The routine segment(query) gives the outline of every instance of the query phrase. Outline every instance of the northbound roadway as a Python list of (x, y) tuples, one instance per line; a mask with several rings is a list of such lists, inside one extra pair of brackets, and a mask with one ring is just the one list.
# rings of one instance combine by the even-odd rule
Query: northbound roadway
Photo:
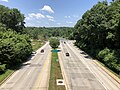
[[(117, 82), (103, 70), (96, 64), (95, 64), (93, 59), (81, 52), (84, 52), (75, 47), (71, 41), (67, 41), (61, 40), (60, 49), (61, 47), (61, 52), (59, 53), (59, 57), (61, 66), (64, 79), (65, 79), (66, 85), (67, 90), (120, 90), (120, 84)], [(66, 56), (65, 53), (69, 52), (70, 56)], [(67, 43), (64, 43), (65, 42)]]

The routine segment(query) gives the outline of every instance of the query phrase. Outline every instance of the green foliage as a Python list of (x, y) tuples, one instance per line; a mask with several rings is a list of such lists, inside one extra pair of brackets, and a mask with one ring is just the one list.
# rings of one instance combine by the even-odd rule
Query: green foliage
[(3, 73), (4, 73), (4, 72), (6, 68), (5, 69), (5, 64), (1, 65), (0, 66), (0, 74)]
[(16, 32), (20, 32), (21, 33), (24, 27), (25, 22), (24, 21), (24, 15), (20, 13), (21, 12), (17, 9), (16, 8), (10, 9), (9, 8), (2, 5), (0, 5), (0, 23), (4, 24), (6, 27), (8, 31), (8, 27), (9, 28), (16, 31)]
[(20, 11), (19, 10), (15, 8), (11, 9), (2, 5), (0, 5), (0, 71), (5, 71), (6, 68), (10, 68), (12, 65), (12, 67), (17, 65), (24, 61), (31, 53), (32, 52), (32, 48), (30, 38), (28, 35), (22, 34), (23, 33), (24, 23), (24, 15), (20, 13)]
[(113, 70), (117, 72), (118, 73), (119, 73), (120, 67), (120, 63), (118, 62), (120, 59), (119, 58), (120, 56), (117, 56), (117, 54), (118, 52), (114, 50), (111, 50), (107, 48), (105, 48), (105, 49), (100, 51), (98, 54), (98, 57), (101, 61), (102, 59), (102, 63), (103, 62), (109, 67)]
[(28, 36), (24, 35), (21, 35), (16, 33), (12, 31), (8, 31), (4, 32), (0, 32), (0, 63), (5, 64), (9, 66), (9, 65), (13, 65), (14, 63), (14, 65), (23, 61), (31, 54), (32, 50), (31, 44)]
[(41, 40), (42, 41), (36, 40), (32, 40), (32, 44), (31, 42), (32, 46), (34, 52), (35, 51), (39, 49), (45, 42)]
[(110, 50), (108, 48), (104, 48), (106, 49), (102, 50), (98, 53), (98, 57), (101, 59), (105, 59), (103, 58), (110, 53)]
[(48, 27), (50, 28), (42, 27), (28, 27), (24, 29), (24, 33), (28, 34), (29, 35), (34, 39), (45, 38), (45, 39), (51, 37), (61, 37), (68, 38), (72, 39), (73, 35), (72, 37), (72, 31), (75, 29), (68, 27)]
[(0, 31), (4, 32), (5, 30), (6, 32), (6, 26), (4, 24), (0, 23)]
[(55, 49), (56, 47), (57, 49), (60, 43), (58, 38), (53, 37), (51, 38), (50, 39), (50, 46)]
[(114, 51), (110, 51), (110, 49), (104, 48), (106, 49), (102, 50), (98, 53), (98, 58), (99, 56), (101, 60), (102, 59), (107, 65), (107, 63), (111, 64), (113, 60), (115, 63), (116, 60)]
[(0, 82), (1, 82), (7, 77), (11, 75), (14, 71), (9, 69), (7, 70), (5, 70), (7, 71), (2, 74), (0, 74)]
[(118, 0), (114, 0), (110, 5), (106, 2), (108, 1), (99, 2), (95, 5), (82, 16), (82, 19), (78, 20), (78, 21), (75, 26), (74, 25), (75, 31), (73, 33), (74, 38), (76, 41), (76, 43), (75, 43), (78, 47), (82, 49), (94, 57), (96, 57), (101, 61), (104, 63), (110, 68), (116, 72), (119, 73), (120, 69), (120, 34), (120, 1)]

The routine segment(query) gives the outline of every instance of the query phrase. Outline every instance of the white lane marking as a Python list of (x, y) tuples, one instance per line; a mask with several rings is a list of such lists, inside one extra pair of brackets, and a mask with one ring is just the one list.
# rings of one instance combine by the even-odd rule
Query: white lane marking
[(29, 71), (27, 75), (31, 75), (30, 74), (32, 71), (33, 70)]

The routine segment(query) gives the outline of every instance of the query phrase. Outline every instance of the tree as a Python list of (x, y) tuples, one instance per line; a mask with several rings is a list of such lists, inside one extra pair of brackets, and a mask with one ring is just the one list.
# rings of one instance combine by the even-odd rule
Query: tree
[(69, 38), (73, 38), (72, 33), (72, 31), (75, 29), (71, 27), (51, 27), (47, 28), (43, 27), (27, 27), (24, 29), (24, 33), (25, 33), (31, 36), (31, 38), (35, 39), (44, 38), (45, 39), (51, 37), (60, 37)]
[(10, 68), (12, 66), (16, 66), (16, 64), (18, 64), (22, 62), (27, 59), (27, 58), (32, 52), (32, 48), (30, 38), (28, 35), (24, 34), (23, 35), (24, 21), (24, 15), (20, 13), (21, 12), (17, 9), (13, 8), (14, 9), (9, 9), (9, 8), (2, 5), (0, 5), (0, 72), (3, 71), (4, 71), (4, 67), (1, 68), (1, 65), (6, 66), (8, 68)]
[(6, 24), (7, 30), (9, 28), (17, 32), (20, 32), (20, 34), (25, 26), (23, 25), (25, 24), (24, 19), (25, 18), (23, 14), (21, 14), (19, 10), (15, 8), (11, 9), (9, 9), (9, 8), (2, 5), (0, 5), (0, 23), (4, 24), (5, 26)]
[(0, 64), (6, 64), (8, 66), (14, 65), (24, 61), (31, 53), (32, 52), (32, 48), (30, 40), (28, 36), (26, 35), (21, 35), (16, 33), (12, 31), (8, 31), (4, 32), (0, 32)]
[(108, 5), (107, 1), (99, 2), (95, 5), (89, 10), (83, 14), (82, 19), (78, 20), (77, 24), (74, 26), (75, 30), (73, 33), (74, 39), (75, 37), (76, 42), (75, 44), (80, 48), (89, 54), (93, 57), (96, 58), (102, 62), (111, 69), (115, 71), (117, 73), (119, 73), (120, 67), (120, 32), (120, 0), (115, 0), (109, 4)]
[(60, 43), (58, 38), (52, 37), (51, 39), (50, 37), (49, 43), (50, 41), (50, 45), (53, 49), (58, 48), (58, 47)]

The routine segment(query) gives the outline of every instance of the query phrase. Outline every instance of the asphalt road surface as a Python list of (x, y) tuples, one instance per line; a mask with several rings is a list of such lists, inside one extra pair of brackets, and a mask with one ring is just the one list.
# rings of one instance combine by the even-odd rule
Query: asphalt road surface
[[(48, 89), (49, 73), (50, 69), (49, 71), (50, 67), (50, 47), (48, 43), (48, 41), (45, 45), (38, 50), (37, 49), (37, 53), (32, 57), (31, 58), (30, 60), (23, 64), (23, 66), (12, 75), (4, 84), (0, 86), (0, 90), (46, 90)], [(39, 50), (44, 49), (44, 53), (39, 52), (41, 51)]]
[[(97, 66), (91, 58), (87, 55), (82, 52), (84, 51), (79, 50), (75, 47), (71, 41), (67, 41), (61, 40), (60, 49), (61, 47), (61, 52), (59, 53), (59, 57), (62, 70), (63, 74), (66, 84), (66, 86), (67, 90), (120, 90), (120, 84), (118, 83), (110, 76), (103, 70), (98, 66)], [(65, 52), (66, 54), (67, 52), (71, 55), (70, 56), (66, 56)], [(65, 42), (67, 43), (64, 43)]]

